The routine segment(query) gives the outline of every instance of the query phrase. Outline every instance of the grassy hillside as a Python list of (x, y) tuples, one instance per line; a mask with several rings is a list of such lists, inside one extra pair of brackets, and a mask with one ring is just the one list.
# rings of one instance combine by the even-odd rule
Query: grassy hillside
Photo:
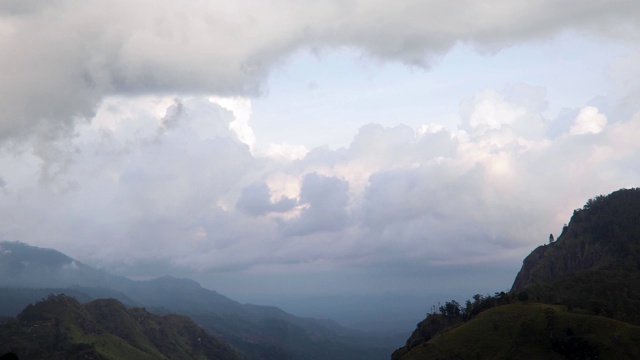
[(160, 316), (152, 314), (141, 308), (128, 309), (115, 299), (96, 300), (84, 305), (73, 298), (63, 295), (58, 295), (28, 306), (17, 317), (0, 325), (0, 353), (13, 352), (23, 359), (138, 359), (142, 360), (169, 359), (241, 359), (237, 352), (225, 343), (208, 334), (187, 317), (175, 315)]
[(394, 359), (401, 360), (436, 359), (616, 359), (640, 359), (640, 327), (608, 318), (571, 312), (564, 307), (537, 303), (519, 303), (496, 307), (480, 314), (468, 322), (464, 322), (439, 333), (430, 340), (409, 350), (401, 350), (394, 355)]

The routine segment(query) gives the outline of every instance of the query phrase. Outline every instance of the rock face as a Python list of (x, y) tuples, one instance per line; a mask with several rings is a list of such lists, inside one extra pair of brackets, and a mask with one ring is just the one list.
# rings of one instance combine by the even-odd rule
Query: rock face
[[(587, 270), (597, 269), (606, 266), (611, 254), (601, 244), (584, 241), (575, 245), (557, 242), (547, 245), (540, 246), (524, 259), (523, 265), (516, 277), (510, 292), (517, 292), (521, 291), (528, 286), (534, 284), (547, 284), (552, 283), (564, 275)], [(563, 239), (563, 241), (571, 242), (572, 241)]]
[[(511, 289), (511, 292), (518, 292), (522, 290), (529, 284), (533, 282), (533, 276), (537, 269), (539, 264), (544, 257), (548, 246), (543, 245), (538, 247), (530, 254), (524, 259), (523, 264), (521, 268), (516, 277)], [(547, 273), (545, 277), (549, 277)]]
[(570, 222), (564, 229), (556, 242), (538, 247), (523, 260), (523, 265), (514, 282), (511, 292), (519, 292), (531, 285), (541, 285), (553, 283), (563, 276), (590, 270), (616, 270), (635, 271), (640, 270), (640, 188), (619, 190), (607, 196), (600, 196), (589, 200), (583, 208), (575, 210)]

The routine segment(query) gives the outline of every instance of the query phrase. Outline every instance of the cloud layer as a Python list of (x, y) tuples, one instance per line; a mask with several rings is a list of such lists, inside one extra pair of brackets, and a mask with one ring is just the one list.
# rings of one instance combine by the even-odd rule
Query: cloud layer
[(331, 0), (301, 4), (285, 0), (262, 2), (240, 1), (193, 1), (177, 3), (173, 1), (94, 1), (90, 3), (74, 0), (9, 0), (0, 4), (0, 48), (5, 55), (0, 60), (0, 83), (5, 84), (0, 92), (0, 106), (3, 110), (0, 126), (0, 138), (26, 137), (34, 131), (54, 136), (68, 133), (75, 121), (92, 118), (102, 99), (108, 95), (176, 93), (231, 95), (249, 95), (259, 93), (267, 73), (296, 49), (309, 48), (353, 47), (373, 56), (422, 66), (430, 64), (458, 43), (471, 43), (482, 51), (492, 52), (522, 41), (549, 37), (564, 30), (575, 30), (637, 42), (640, 7), (634, 0), (599, 1), (595, 0), (561, 5), (549, 0), (527, 1), (460, 1), (443, 4), (437, 1), (393, 1)]
[(639, 162), (640, 117), (607, 122), (596, 107), (579, 108), (568, 130), (554, 137), (545, 135), (556, 120), (543, 117), (543, 108), (511, 100), (497, 90), (485, 90), (462, 105), (466, 130), (438, 129), (434, 126), (414, 129), (401, 125), (389, 129), (372, 123), (361, 128), (348, 148), (311, 150), (303, 159), (291, 160), (252, 153), (231, 129), (234, 114), (205, 98), (109, 99), (99, 110), (93, 124), (78, 125), (75, 139), (59, 142), (53, 147), (69, 159), (58, 172), (44, 173), (43, 161), (30, 146), (7, 149), (0, 157), (3, 173), (2, 211), (5, 215), (0, 222), (4, 237), (71, 250), (77, 256), (111, 266), (135, 266), (148, 262), (207, 271), (247, 271), (285, 266), (307, 270), (320, 266), (369, 267), (401, 261), (438, 265), (519, 261), (521, 256), (559, 230), (573, 210), (591, 196), (640, 183)]
[[(619, 0), (563, 3), (548, 1), (397, 1), (329, 0), (302, 4), (286, 0), (260, 1), (135, 1), (11, 0), (0, 3), (0, 166), (0, 232), (3, 238), (58, 248), (71, 255), (133, 274), (146, 267), (170, 266), (191, 271), (243, 273), (392, 268), (399, 279), (403, 269), (520, 261), (521, 257), (561, 228), (573, 211), (589, 197), (640, 184), (640, 109), (637, 104), (640, 83), (637, 70), (640, 2)], [(460, 101), (458, 129), (445, 128), (426, 118), (422, 127), (363, 125), (347, 148), (305, 148), (292, 139), (290, 144), (274, 144), (266, 154), (254, 150), (255, 137), (250, 126), (251, 98), (265, 92), (268, 75), (298, 50), (321, 52), (345, 47), (381, 61), (393, 61), (427, 69), (458, 44), (468, 44), (488, 54), (527, 41), (540, 41), (566, 32), (629, 44), (630, 55), (611, 66), (612, 87), (602, 96), (549, 116), (545, 89), (514, 83), (503, 89), (486, 88)]]

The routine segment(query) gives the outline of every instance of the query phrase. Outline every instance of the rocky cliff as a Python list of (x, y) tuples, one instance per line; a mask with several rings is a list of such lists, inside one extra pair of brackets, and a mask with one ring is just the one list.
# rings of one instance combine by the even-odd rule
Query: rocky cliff
[(561, 236), (558, 242), (546, 245), (540, 246), (524, 259), (522, 267), (516, 277), (511, 289), (512, 293), (521, 291), (528, 286), (534, 284), (547, 284), (552, 283), (564, 275), (582, 271), (600, 268), (607, 265), (607, 260), (610, 256), (608, 249), (600, 244), (587, 241), (580, 241), (576, 244), (571, 244), (574, 242)]
[(523, 260), (523, 265), (514, 282), (511, 291), (518, 292), (531, 285), (541, 285), (553, 283), (563, 276), (590, 270), (622, 270), (633, 271), (640, 270), (640, 188), (619, 190), (607, 196), (599, 196), (588, 201), (582, 209), (575, 210), (570, 222), (563, 230), (557, 241), (537, 248)]

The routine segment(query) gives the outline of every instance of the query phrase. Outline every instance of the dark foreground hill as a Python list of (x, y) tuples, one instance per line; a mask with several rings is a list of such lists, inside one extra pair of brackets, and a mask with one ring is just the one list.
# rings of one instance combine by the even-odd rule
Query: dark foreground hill
[(408, 351), (397, 351), (393, 357), (400, 360), (417, 359), (596, 359), (640, 359), (640, 327), (611, 319), (568, 311), (564, 306), (535, 303), (518, 303), (495, 307), (484, 312), (471, 320), (446, 329), (426, 342), (420, 342)]
[(243, 358), (237, 351), (222, 341), (209, 334), (187, 317), (178, 315), (157, 316), (141, 308), (127, 308), (117, 300), (111, 299), (96, 300), (82, 305), (75, 298), (63, 295), (51, 296), (46, 299), (26, 307), (17, 317), (0, 324), (0, 354), (12, 352), (22, 359), (200, 359), (238, 360)]
[(391, 357), (396, 360), (413, 359), (640, 359), (640, 189), (623, 189), (608, 195), (590, 199), (582, 209), (577, 209), (557, 241), (538, 247), (524, 261), (510, 293), (497, 293), (493, 296), (475, 296), (463, 306), (454, 301), (446, 303), (438, 313), (429, 314), (418, 326), (403, 348), (398, 349)]
[(214, 291), (201, 287), (197, 282), (187, 279), (179, 279), (167, 276), (147, 281), (135, 281), (90, 267), (55, 250), (38, 248), (17, 242), (0, 242), (0, 317), (14, 316), (25, 306), (51, 294), (63, 293), (73, 296), (83, 302), (103, 298), (114, 298), (131, 307), (145, 307), (150, 311), (160, 314), (177, 313), (189, 316), (209, 332), (238, 348), (250, 359), (265, 360), (304, 359), (331, 360), (386, 359), (397, 345), (396, 338), (386, 338), (379, 334), (370, 334), (345, 328), (332, 321), (297, 317), (275, 307), (241, 304)]

